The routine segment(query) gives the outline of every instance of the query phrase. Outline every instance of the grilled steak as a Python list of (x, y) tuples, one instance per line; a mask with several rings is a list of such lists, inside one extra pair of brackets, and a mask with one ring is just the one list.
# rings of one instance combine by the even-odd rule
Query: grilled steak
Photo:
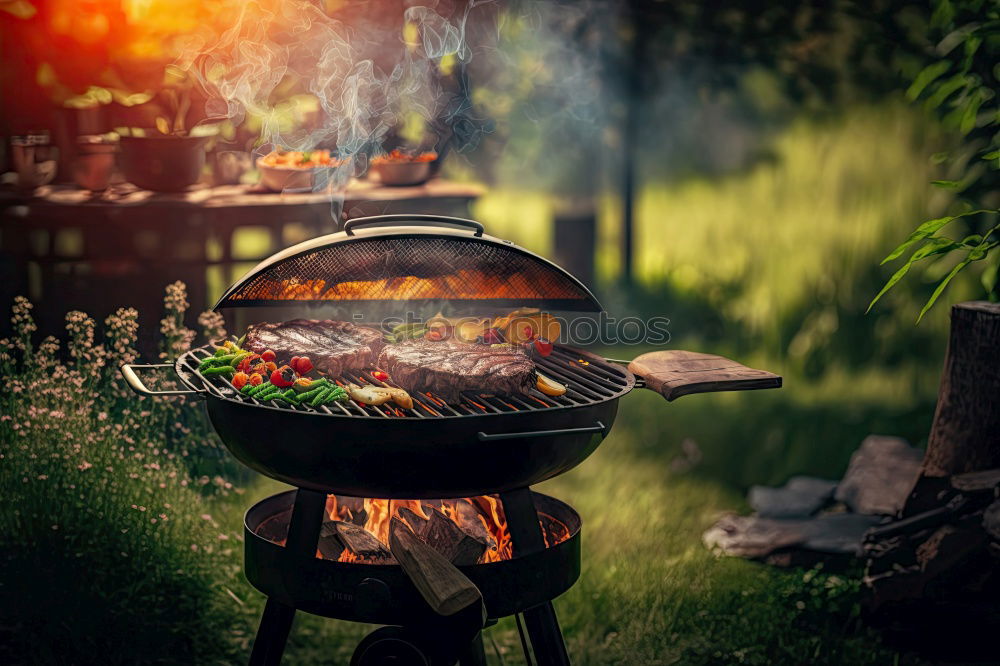
[(494, 348), (488, 345), (470, 344), (455, 341), (439, 342), (420, 339), (384, 346), (376, 364), (390, 375), (391, 381), (411, 393), (430, 392), (448, 402), (457, 403), (461, 400), (460, 392), (468, 390), (479, 392), (521, 395), (527, 393), (536, 383), (535, 366), (525, 353), (518, 350)]
[(346, 371), (353, 371), (372, 366), (384, 344), (382, 333), (375, 329), (356, 325), (349, 321), (295, 319), (284, 322), (256, 324), (249, 326), (243, 348), (259, 354), (270, 348), (285, 363), (293, 356), (308, 356), (318, 370), (334, 375), (340, 375)]

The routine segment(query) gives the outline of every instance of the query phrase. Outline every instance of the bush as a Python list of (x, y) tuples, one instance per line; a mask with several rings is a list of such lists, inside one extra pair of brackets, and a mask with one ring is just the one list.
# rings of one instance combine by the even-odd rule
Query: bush
[[(7, 505), (0, 515), (0, 661), (6, 663), (111, 664), (219, 662), (236, 659), (238, 635), (244, 634), (246, 620), (226, 589), (237, 579), (241, 535), (222, 531), (206, 510), (205, 488), (224, 493), (233, 487), (219, 475), (212, 484), (204, 471), (218, 464), (220, 447), (200, 410), (174, 400), (131, 395), (119, 374), (119, 366), (136, 358), (137, 311), (123, 308), (105, 321), (103, 343), (95, 342), (95, 322), (81, 311), (67, 314), (68, 343), (62, 353), (60, 342), (50, 336), (35, 347), (31, 303), (19, 296), (13, 306), (13, 338), (0, 340), (0, 373), (4, 388), (0, 402), (0, 492)], [(167, 289), (167, 315), (161, 323), (164, 359), (172, 359), (187, 349), (195, 335), (180, 324), (187, 306), (184, 285), (178, 282)], [(209, 315), (199, 320), (216, 336), (222, 323)]]

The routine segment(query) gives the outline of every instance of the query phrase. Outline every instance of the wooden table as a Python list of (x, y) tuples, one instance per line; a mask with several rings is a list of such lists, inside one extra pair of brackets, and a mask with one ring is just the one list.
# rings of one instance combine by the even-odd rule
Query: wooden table
[[(36, 303), (42, 332), (61, 334), (63, 314), (70, 309), (82, 309), (101, 318), (119, 306), (137, 306), (145, 328), (154, 329), (162, 311), (163, 287), (178, 278), (187, 284), (193, 312), (208, 308), (226, 287), (256, 263), (281, 248), (305, 239), (340, 229), (343, 219), (383, 213), (432, 213), (469, 216), (469, 205), (485, 191), (481, 186), (434, 179), (423, 185), (410, 187), (388, 187), (367, 181), (351, 181), (343, 193), (343, 214), (332, 193), (277, 193), (256, 191), (252, 186), (197, 187), (180, 194), (155, 193), (124, 184), (97, 195), (69, 186), (46, 186), (26, 194), (11, 191), (0, 193), (0, 300), (5, 310), (15, 294), (26, 294)], [(232, 241), (240, 230), (249, 228), (265, 229), (268, 242), (243, 253)]]

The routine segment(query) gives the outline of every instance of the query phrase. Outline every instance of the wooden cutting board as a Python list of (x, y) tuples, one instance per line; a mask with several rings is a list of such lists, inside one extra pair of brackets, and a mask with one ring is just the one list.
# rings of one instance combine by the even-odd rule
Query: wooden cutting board
[(782, 377), (763, 370), (753, 369), (721, 356), (680, 350), (668, 350), (642, 354), (629, 364), (628, 369), (645, 380), (646, 387), (659, 392), (669, 401), (688, 394), (711, 392), (779, 388), (782, 384)]

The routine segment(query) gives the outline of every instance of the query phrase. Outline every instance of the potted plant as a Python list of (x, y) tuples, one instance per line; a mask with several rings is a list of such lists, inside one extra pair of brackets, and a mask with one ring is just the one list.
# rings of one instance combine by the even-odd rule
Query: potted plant
[(214, 126), (199, 125), (188, 131), (186, 121), (191, 105), (191, 84), (187, 73), (172, 67), (167, 69), (166, 78), (167, 87), (159, 93), (162, 113), (155, 116), (155, 127), (134, 127), (119, 129), (121, 136), (121, 168), (128, 181), (142, 188), (160, 192), (176, 192), (184, 190), (198, 181), (205, 163), (205, 149), (214, 131)]

